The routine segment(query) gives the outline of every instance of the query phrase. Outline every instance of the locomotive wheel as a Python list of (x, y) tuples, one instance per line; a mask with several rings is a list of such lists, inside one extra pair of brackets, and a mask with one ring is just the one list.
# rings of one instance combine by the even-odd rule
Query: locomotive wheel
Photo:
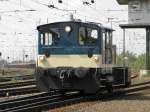
[(65, 90), (61, 90), (60, 93), (63, 97), (66, 93), (66, 91)]
[(107, 85), (106, 87), (107, 89), (108, 94), (109, 93), (113, 93), (113, 86), (111, 85)]
[(85, 95), (85, 91), (83, 90), (81, 90), (80, 93), (81, 95)]

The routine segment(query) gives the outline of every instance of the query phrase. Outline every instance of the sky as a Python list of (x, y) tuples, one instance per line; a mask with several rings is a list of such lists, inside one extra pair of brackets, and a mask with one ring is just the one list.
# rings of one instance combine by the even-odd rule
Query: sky
[[(109, 21), (108, 23), (108, 18), (113, 18), (112, 22), (112, 26), (115, 31), (113, 34), (113, 41), (117, 46), (117, 51), (118, 53), (122, 52), (123, 44), (122, 46), (123, 40), (123, 34), (122, 30), (119, 26), (119, 24), (124, 24), (128, 22), (128, 6), (122, 6), (117, 3), (116, 0), (95, 0), (94, 4), (91, 3), (91, 0), (62, 0), (63, 2), (62, 4), (58, 3), (58, 0), (0, 0), (0, 52), (2, 52), (2, 58), (7, 59), (9, 56), (9, 61), (18, 60), (23, 60), (23, 56), (27, 54), (28, 56), (28, 60), (30, 59), (34, 59), (36, 58), (37, 48), (37, 32), (36, 28), (38, 25), (55, 22), (62, 21), (66, 21), (70, 19), (70, 14), (73, 14), (75, 19), (81, 19), (83, 22), (88, 21), (102, 23), (104, 26), (111, 27), (111, 23)], [(140, 54), (145, 52), (145, 34), (144, 30), (139, 29), (141, 30), (127, 30), (126, 33), (126, 50), (128, 50), (135, 53)], [(49, 5), (53, 5), (57, 8), (50, 8), (46, 6)], [(90, 5), (84, 5), (83, 2), (86, 2), (85, 1), (90, 3)]]

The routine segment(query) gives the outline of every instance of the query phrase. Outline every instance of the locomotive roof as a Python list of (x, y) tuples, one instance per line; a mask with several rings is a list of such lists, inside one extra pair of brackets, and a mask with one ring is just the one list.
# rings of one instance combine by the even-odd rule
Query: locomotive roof
[(130, 0), (115, 0), (121, 5), (127, 5), (129, 1)]
[(102, 26), (102, 24), (100, 23), (89, 22), (85, 22), (71, 21), (66, 21), (62, 22), (57, 22), (46, 24), (41, 25), (37, 26), (37, 30), (38, 29), (42, 27), (46, 27), (45, 26), (58, 24), (63, 23), (72, 23), (85, 24), (91, 25), (102, 28), (103, 29), (107, 29), (108, 30), (115, 31), (113, 29), (106, 27)]

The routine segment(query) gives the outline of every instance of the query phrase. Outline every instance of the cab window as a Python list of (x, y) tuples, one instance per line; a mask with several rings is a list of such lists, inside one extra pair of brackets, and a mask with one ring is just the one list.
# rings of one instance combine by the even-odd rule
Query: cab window
[(96, 45), (96, 41), (98, 38), (98, 30), (97, 29), (82, 27), (80, 27), (79, 30), (79, 44), (82, 45)]
[(80, 45), (84, 45), (85, 43), (86, 35), (85, 31), (85, 27), (80, 27), (79, 30), (79, 43)]
[(95, 46), (96, 45), (96, 41), (98, 37), (98, 31), (96, 29), (88, 28), (87, 29), (87, 44), (90, 45)]
[(95, 29), (87, 28), (88, 36), (88, 38), (95, 39), (99, 38), (98, 37), (98, 31)]
[(44, 46), (52, 45), (52, 34), (50, 33), (41, 33), (40, 36), (40, 41), (41, 45), (46, 45)]

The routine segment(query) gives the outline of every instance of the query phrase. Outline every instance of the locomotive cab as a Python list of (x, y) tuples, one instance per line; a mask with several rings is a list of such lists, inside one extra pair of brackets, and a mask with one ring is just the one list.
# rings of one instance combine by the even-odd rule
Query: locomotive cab
[[(39, 51), (38, 49), (39, 55), (39, 59), (45, 59), (45, 61), (42, 61), (38, 60), (38, 66), (40, 66), (44, 68), (47, 68), (52, 67), (50, 68), (57, 67), (80, 67), (78, 66), (85, 67), (96, 67), (98, 66), (98, 62), (97, 64), (94, 62), (89, 62), (88, 59), (89, 59), (95, 55), (97, 55), (101, 54), (101, 42), (100, 38), (99, 31), (98, 27), (95, 25), (91, 26), (88, 24), (69, 22), (65, 23), (58, 23), (47, 25), (42, 27), (42, 26), (38, 28), (39, 32)], [(51, 59), (51, 62), (49, 63), (47, 58)], [(45, 65), (47, 61), (48, 63), (50, 64), (49, 65)], [(81, 63), (77, 62), (78, 59), (78, 62), (80, 59)], [(57, 58), (57, 59), (53, 59), (51, 58)], [(84, 58), (81, 57), (86, 57)], [(58, 59), (58, 61), (55, 60), (57, 60)]]
[[(58, 90), (65, 91), (76, 90), (83, 91), (87, 93), (94, 93), (99, 90), (102, 86), (112, 87), (113, 84), (117, 85), (124, 84), (125, 80), (127, 80), (128, 76), (127, 69), (113, 67), (115, 63), (115, 50), (112, 44), (112, 34), (113, 30), (94, 23), (87, 23), (71, 21), (72, 22), (62, 22), (54, 23), (38, 26), (37, 28), (39, 32), (38, 43), (38, 53), (37, 66), (35, 71), (37, 86), (41, 91), (46, 91), (48, 92), (52, 90)], [(122, 74), (121, 76), (117, 76), (116, 73)], [(126, 72), (122, 71), (126, 70)]]

